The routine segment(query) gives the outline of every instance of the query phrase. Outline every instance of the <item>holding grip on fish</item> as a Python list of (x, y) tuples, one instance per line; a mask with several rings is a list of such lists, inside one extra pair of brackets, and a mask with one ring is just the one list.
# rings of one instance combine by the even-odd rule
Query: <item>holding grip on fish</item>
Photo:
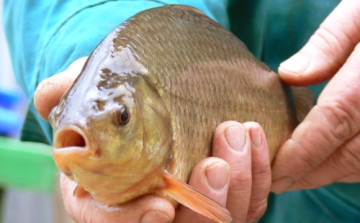
[[(246, 143), (245, 133), (239, 131), (243, 129), (237, 122), (226, 122), (219, 125), (214, 134), (212, 156), (221, 158), (224, 162), (215, 158), (206, 158), (196, 165), (192, 172), (189, 184), (229, 209), (234, 222), (256, 222), (265, 211), (271, 178), (267, 144), (265, 136), (260, 127), (254, 123), (246, 123), (242, 126), (249, 132), (252, 143)], [(151, 195), (144, 196), (132, 202), (111, 207), (110, 211), (108, 206), (96, 201), (89, 193), (79, 194), (79, 197), (74, 197), (73, 193), (79, 189), (75, 182), (69, 180), (65, 175), (61, 173), (61, 187), (65, 206), (67, 211), (76, 222), (86, 223), (91, 222), (156, 222), (167, 222), (175, 217), (174, 223), (191, 222), (211, 222), (200, 215), (195, 214), (189, 209), (183, 206), (176, 209), (176, 217), (172, 206), (166, 199)], [(73, 62), (68, 69), (41, 82), (37, 89), (34, 100), (38, 112), (41, 117), (47, 119), (54, 102), (58, 102), (80, 72), (87, 58), (82, 58)], [(224, 161), (228, 162), (231, 170), (231, 180), (227, 174), (230, 169)]]
[[(316, 188), (338, 182), (355, 183), (360, 181), (360, 107), (359, 94), (360, 80), (359, 76), (360, 44), (360, 13), (360, 1), (343, 0), (324, 21), (302, 49), (279, 66), (279, 73), (284, 81), (292, 85), (303, 86), (314, 85), (329, 79), (329, 82), (320, 95), (315, 106), (309, 113), (307, 117), (295, 130), (291, 137), (280, 150), (274, 162), (273, 169), (274, 173), (273, 192), (280, 193), (287, 191), (311, 188)], [(296, 157), (297, 162), (293, 162), (292, 157)], [(354, 194), (348, 197), (359, 197)], [(344, 191), (349, 189), (344, 187)]]
[[(167, 6), (141, 12), (123, 23), (102, 41), (89, 58), (80, 75), (58, 105), (52, 110), (49, 119), (54, 131), (54, 149), (53, 153), (57, 166), (71, 179), (79, 185), (78, 193), (83, 188), (99, 201), (109, 204), (124, 203), (143, 195), (152, 193), (171, 197), (185, 205), (219, 222), (227, 222), (231, 220), (228, 211), (186, 185), (193, 167), (201, 160), (210, 155), (212, 135), (217, 125), (226, 120), (249, 121), (258, 121), (263, 127), (268, 137), (271, 159), (277, 149), (290, 135), (297, 122), (293, 105), (289, 97), (290, 91), (268, 67), (253, 57), (236, 37), (197, 10), (187, 6)], [(187, 193), (182, 194), (174, 188), (179, 188)], [(164, 35), (172, 35), (171, 38), (164, 38)]]
[[(220, 176), (225, 176), (229, 169), (224, 163), (224, 161), (220, 162), (213, 157), (205, 159), (195, 167), (190, 179), (189, 184), (197, 188), (203, 193), (217, 201), (228, 208), (232, 215), (233, 222), (256, 222), (262, 215), (265, 211), (266, 207), (267, 197), (269, 191), (271, 179), (269, 157), (267, 151), (266, 139), (259, 126), (252, 123), (246, 123), (243, 125), (249, 133), (252, 143), (246, 143), (246, 138), (241, 133), (238, 123), (230, 122), (225, 122), (217, 128), (214, 136), (213, 147), (213, 156), (221, 158), (229, 163), (231, 170), (231, 178), (229, 183)], [(165, 199), (151, 195), (147, 195), (128, 203), (109, 207), (97, 201), (89, 194), (79, 197), (73, 197), (73, 191), (76, 184), (62, 174), (61, 181), (61, 186), (63, 193), (64, 204), (68, 212), (76, 222), (86, 223), (91, 222), (157, 222), (161, 223), (172, 222), (176, 223), (199, 222), (213, 222), (193, 212), (189, 209), (183, 206), (177, 207), (175, 217), (174, 212), (172, 205)], [(260, 141), (252, 139), (260, 134)], [(230, 183), (231, 187), (227, 193), (227, 191)], [(175, 218), (175, 221), (169, 220)]]

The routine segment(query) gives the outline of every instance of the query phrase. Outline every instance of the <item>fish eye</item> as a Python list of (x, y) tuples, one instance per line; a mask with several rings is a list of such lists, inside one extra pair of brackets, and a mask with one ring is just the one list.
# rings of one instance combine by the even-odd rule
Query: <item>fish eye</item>
[(130, 118), (130, 114), (128, 110), (125, 105), (121, 104), (119, 107), (114, 110), (114, 121), (116, 125), (124, 125), (128, 123)]

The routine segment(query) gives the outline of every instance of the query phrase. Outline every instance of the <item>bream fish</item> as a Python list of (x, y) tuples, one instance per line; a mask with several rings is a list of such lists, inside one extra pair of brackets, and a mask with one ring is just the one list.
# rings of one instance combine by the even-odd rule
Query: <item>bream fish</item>
[(228, 31), (197, 9), (188, 6), (170, 5), (140, 12), (120, 25), (106, 36), (89, 57), (81, 73), (59, 104), (52, 110), (49, 119), (54, 131), (53, 155), (58, 168), (98, 200), (109, 205), (124, 203), (145, 194), (154, 194), (174, 199), (194, 210), (218, 222), (227, 222), (232, 221), (229, 212), (214, 201), (198, 192), (186, 184), (193, 168), (199, 161), (211, 155), (212, 136), (217, 125), (226, 120), (235, 120), (240, 122), (253, 121), (260, 123), (266, 134), (272, 160), (276, 151), (290, 135), (297, 123), (291, 89), (280, 81), (278, 75), (252, 55), (241, 41)]

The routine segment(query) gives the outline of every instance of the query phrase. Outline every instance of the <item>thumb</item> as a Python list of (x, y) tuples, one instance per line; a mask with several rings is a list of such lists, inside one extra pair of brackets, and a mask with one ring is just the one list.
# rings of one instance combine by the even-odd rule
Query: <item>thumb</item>
[(284, 62), (280, 64), (278, 71), (282, 79), (289, 84), (299, 86), (316, 84), (331, 78), (345, 62), (353, 50), (356, 44), (360, 42), (360, 1), (343, 0), (325, 20), (320, 26), (319, 28), (300, 51)]
[(38, 86), (35, 92), (34, 99), (34, 103), (38, 113), (43, 119), (47, 120), (50, 112), (51, 112), (52, 108), (56, 106), (60, 101), (62, 97), (69, 87), (71, 86), (83, 67), (88, 57), (83, 57), (76, 60), (64, 71), (53, 76), (43, 80)]

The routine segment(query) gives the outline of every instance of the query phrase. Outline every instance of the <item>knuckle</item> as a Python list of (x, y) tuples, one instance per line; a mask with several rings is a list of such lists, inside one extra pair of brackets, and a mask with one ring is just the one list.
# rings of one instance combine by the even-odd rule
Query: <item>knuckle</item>
[(314, 154), (311, 147), (304, 146), (301, 142), (290, 139), (289, 143), (295, 144), (291, 147), (293, 147), (298, 151), (299, 151), (297, 160), (300, 160), (302, 164), (308, 168), (306, 169), (314, 169), (318, 164), (317, 160), (322, 160), (323, 157), (322, 156), (318, 154)]
[(246, 173), (240, 170), (231, 170), (231, 174), (230, 181), (231, 190), (236, 191), (243, 191), (247, 189), (250, 189), (252, 180), (252, 178), (251, 174), (246, 172)]
[[(272, 182), (271, 181), (271, 168), (269, 165), (264, 167), (259, 170), (253, 171), (252, 181), (253, 183), (253, 187), (258, 187), (262, 190), (265, 188), (270, 188)], [(261, 197), (260, 194), (262, 194), (260, 190), (258, 196)], [(265, 198), (267, 196), (266, 194)]]
[(355, 173), (359, 171), (360, 169), (360, 140), (356, 140), (357, 142), (358, 143), (351, 142), (341, 149), (339, 159), (338, 157), (339, 162), (338, 162), (340, 166), (341, 166), (347, 171), (351, 173)]
[[(323, 49), (321, 50), (326, 50), (326, 55), (329, 55), (336, 56), (337, 52), (341, 52), (346, 48), (343, 44), (344, 41), (341, 40), (339, 36), (335, 34), (333, 30), (325, 25), (320, 25), (320, 27), (310, 39), (309, 41), (315, 46), (319, 46)], [(342, 65), (338, 61), (338, 65)]]
[(269, 165), (263, 165), (265, 166), (259, 167), (260, 168), (254, 167), (257, 168), (253, 171), (254, 173), (258, 178), (266, 180), (266, 179), (270, 179), (271, 177), (271, 166)]
[(324, 115), (327, 120), (328, 126), (329, 124), (330, 134), (336, 139), (341, 142), (343, 142), (350, 138), (355, 132), (354, 124), (352, 123), (355, 123), (355, 119), (352, 114), (351, 109), (348, 109), (347, 106), (344, 106), (343, 103), (338, 102), (334, 102), (332, 103), (324, 106), (320, 106), (320, 109)]

